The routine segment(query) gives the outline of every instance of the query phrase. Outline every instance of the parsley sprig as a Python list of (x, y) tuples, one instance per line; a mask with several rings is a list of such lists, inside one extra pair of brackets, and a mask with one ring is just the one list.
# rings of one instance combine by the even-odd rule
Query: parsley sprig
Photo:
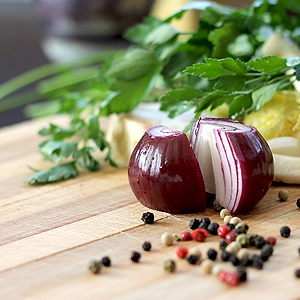
[[(192, 1), (163, 21), (149, 16), (141, 23), (127, 30), (123, 36), (134, 44), (124, 52), (103, 53), (72, 64), (52, 64), (24, 74), (0, 86), (0, 112), (27, 103), (42, 99), (47, 101), (31, 104), (26, 110), (31, 117), (50, 114), (60, 114), (69, 116), (69, 126), (63, 127), (52, 123), (38, 133), (46, 138), (38, 147), (45, 159), (50, 161), (55, 165), (43, 171), (33, 170), (36, 172), (26, 183), (44, 183), (53, 182), (78, 176), (81, 167), (94, 172), (100, 169), (103, 163), (102, 158), (113, 166), (116, 166), (111, 155), (111, 149), (100, 122), (101, 117), (130, 112), (142, 101), (159, 101), (162, 109), (172, 118), (193, 109), (197, 118), (203, 110), (212, 110), (225, 103), (229, 106), (229, 117), (240, 118), (245, 114), (259, 109), (274, 96), (277, 90), (293, 88), (292, 81), (300, 78), (299, 58), (284, 59), (273, 56), (262, 58), (260, 52), (261, 47), (272, 32), (281, 33), (300, 45), (300, 7), (297, 0), (256, 0), (251, 6), (241, 9), (232, 8), (209, 1)], [(192, 32), (182, 32), (172, 26), (172, 21), (180, 18), (189, 10), (202, 11), (199, 26)], [(37, 83), (33, 92), (6, 98), (25, 85)], [(288, 70), (294, 70), (294, 74), (286, 75)], [(104, 151), (104, 156), (98, 153)]]

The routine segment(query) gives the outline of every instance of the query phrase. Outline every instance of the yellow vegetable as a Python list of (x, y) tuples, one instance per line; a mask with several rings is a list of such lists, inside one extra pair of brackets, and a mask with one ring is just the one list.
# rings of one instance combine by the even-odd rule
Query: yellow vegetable
[(286, 136), (290, 136), (300, 138), (300, 94), (296, 91), (282, 91), (276, 93), (273, 99), (265, 104), (259, 111), (251, 113), (244, 118), (243, 122), (249, 125), (252, 125), (257, 128), (264, 137), (267, 140), (278, 137)]

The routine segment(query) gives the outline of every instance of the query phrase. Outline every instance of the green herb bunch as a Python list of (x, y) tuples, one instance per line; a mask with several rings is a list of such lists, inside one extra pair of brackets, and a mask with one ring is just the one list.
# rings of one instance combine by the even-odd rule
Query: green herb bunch
[[(78, 176), (79, 167), (93, 171), (100, 170), (101, 164), (97, 151), (105, 151), (104, 159), (113, 166), (117, 166), (111, 158), (111, 149), (99, 120), (103, 116), (131, 112), (141, 101), (157, 101), (161, 103), (160, 109), (167, 112), (171, 119), (189, 110), (195, 111), (195, 117), (199, 117), (203, 110), (211, 110), (225, 103), (229, 106), (229, 117), (240, 118), (245, 114), (259, 109), (272, 98), (277, 90), (293, 88), (292, 81), (300, 78), (300, 58), (285, 59), (272, 56), (263, 58), (260, 51), (263, 44), (272, 32), (282, 33), (300, 46), (300, 8), (298, 0), (256, 0), (252, 5), (243, 9), (232, 8), (208, 1), (193, 1), (165, 20), (148, 17), (141, 23), (127, 30), (124, 35), (133, 44), (125, 51), (100, 54), (69, 65), (52, 64), (26, 73), (0, 86), (0, 111), (22, 104), (46, 98), (47, 102), (31, 105), (28, 110), (32, 116), (44, 114), (63, 114), (69, 116), (69, 126), (65, 128), (52, 123), (38, 133), (46, 138), (38, 147), (44, 158), (54, 163), (54, 167), (35, 173), (26, 183), (47, 183)], [(171, 25), (172, 20), (181, 18), (187, 10), (197, 10), (201, 16), (197, 29), (192, 32), (181, 32)], [(6, 98), (20, 87), (38, 82), (34, 91), (17, 97)], [(286, 75), (286, 70), (295, 70), (294, 74)]]

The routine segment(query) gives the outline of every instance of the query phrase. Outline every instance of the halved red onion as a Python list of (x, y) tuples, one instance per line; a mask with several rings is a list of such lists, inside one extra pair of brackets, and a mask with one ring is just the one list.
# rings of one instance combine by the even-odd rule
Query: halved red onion
[(141, 203), (149, 208), (170, 213), (179, 213), (204, 210), (206, 206), (206, 194), (202, 174), (198, 162), (187, 137), (183, 132), (173, 130), (164, 126), (156, 126), (147, 130), (133, 151), (130, 159), (128, 171), (130, 185), (134, 194)]
[(256, 128), (244, 124), (230, 119), (208, 118), (201, 118), (194, 121), (190, 135), (190, 142), (200, 165), (204, 180), (207, 192), (216, 195), (216, 200), (223, 206), (228, 209), (233, 213), (242, 213), (251, 210), (264, 196), (268, 190), (272, 182), (274, 174), (274, 166), (272, 153), (267, 143), (257, 130)]

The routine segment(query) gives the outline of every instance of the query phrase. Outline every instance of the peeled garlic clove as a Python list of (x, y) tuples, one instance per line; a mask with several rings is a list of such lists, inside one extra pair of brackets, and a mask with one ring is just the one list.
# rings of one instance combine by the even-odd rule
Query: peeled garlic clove
[(271, 139), (267, 141), (270, 147), (273, 154), (277, 154), (291, 156), (300, 157), (300, 146), (299, 141), (297, 138), (285, 136), (286, 137), (280, 137)]
[(274, 160), (274, 181), (278, 182), (282, 182), (290, 184), (300, 184), (300, 157), (286, 156), (288, 155), (273, 154)]

